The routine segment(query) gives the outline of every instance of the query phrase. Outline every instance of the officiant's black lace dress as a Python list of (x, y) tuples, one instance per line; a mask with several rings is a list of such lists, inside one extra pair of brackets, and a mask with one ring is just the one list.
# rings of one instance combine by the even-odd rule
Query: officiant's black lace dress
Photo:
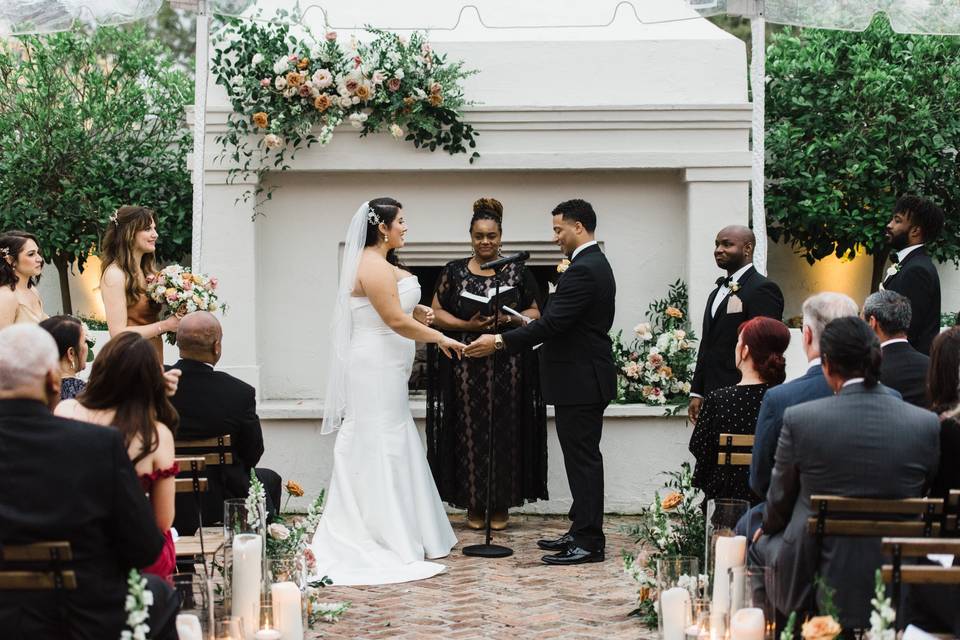
[[(428, 458), (441, 498), (456, 507), (480, 511), (485, 508), (490, 397), (492, 383), (496, 401), (493, 508), (501, 509), (547, 498), (546, 410), (541, 397), (536, 353), (528, 352), (512, 355), (499, 351), (497, 372), (493, 371), (493, 357), (454, 359), (445, 358), (433, 344), (428, 350), (427, 432)], [(462, 290), (484, 296), (492, 285), (492, 278), (473, 274), (468, 268), (469, 258), (447, 263), (439, 277), (436, 294), (442, 307), (457, 318), (469, 320), (470, 316), (461, 310), (459, 302)], [(520, 294), (519, 310), (529, 309), (538, 294), (537, 284), (531, 272), (520, 264), (510, 264), (501, 272), (501, 284), (517, 287)], [(481, 334), (447, 331), (450, 337), (468, 344)]]

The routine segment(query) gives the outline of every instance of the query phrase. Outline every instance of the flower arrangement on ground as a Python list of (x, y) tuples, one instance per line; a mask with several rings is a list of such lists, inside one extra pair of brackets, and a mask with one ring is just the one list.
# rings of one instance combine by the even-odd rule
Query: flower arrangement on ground
[(648, 321), (634, 326), (634, 339), (625, 343), (621, 331), (612, 336), (614, 360), (618, 370), (616, 403), (642, 403), (654, 406), (670, 406), (668, 413), (675, 413), (688, 404), (696, 356), (695, 345), (696, 337), (690, 326), (687, 314), (688, 299), (687, 288), (683, 281), (679, 280), (670, 286), (668, 294), (665, 298), (653, 301), (648, 308)]
[[(232, 158), (231, 175), (254, 173), (260, 184), (266, 170), (286, 169), (298, 149), (318, 143), (324, 145), (330, 141), (336, 127), (346, 120), (364, 135), (387, 130), (394, 138), (409, 141), (419, 148), (442, 149), (453, 155), (476, 147), (474, 127), (463, 122), (461, 109), (467, 105), (460, 82), (474, 72), (465, 70), (462, 62), (447, 63), (446, 57), (434, 51), (424, 33), (416, 32), (407, 37), (369, 27), (365, 30), (373, 39), (365, 43), (353, 38), (342, 45), (336, 33), (329, 30), (319, 39), (306, 28), (303, 38), (292, 34), (284, 11), (273, 21), (229, 19), (216, 46), (211, 69), (219, 84), (226, 88), (234, 113), (228, 120), (228, 130), (216, 140), (225, 146), (222, 158)], [(257, 186), (253, 193), (256, 207), (272, 196), (270, 187)], [(250, 135), (261, 135), (253, 148), (248, 141)], [(471, 163), (478, 155), (475, 151), (469, 157)]]
[[(657, 628), (656, 560), (658, 556), (682, 556), (704, 557), (705, 532), (704, 516), (700, 507), (704, 495), (692, 485), (692, 471), (689, 463), (683, 462), (680, 471), (667, 473), (668, 479), (664, 486), (670, 492), (663, 498), (656, 492), (652, 505), (641, 510), (638, 523), (621, 529), (632, 537), (645, 555), (641, 556), (627, 551), (623, 551), (624, 571), (638, 583), (638, 606), (630, 615), (639, 617), (644, 624), (651, 628)], [(699, 587), (705, 588), (707, 575), (696, 576)]]
[[(217, 278), (201, 274), (193, 274), (189, 268), (174, 264), (164, 268), (156, 275), (148, 276), (146, 291), (148, 297), (155, 302), (163, 305), (168, 314), (181, 316), (197, 311), (208, 311), (212, 312), (225, 309), (218, 299), (216, 292), (218, 282)], [(175, 344), (175, 334), (167, 333), (167, 341), (171, 344)]]
[[(821, 605), (822, 615), (806, 618), (801, 627), (801, 636), (803, 640), (834, 640), (842, 635), (843, 630), (839, 622), (839, 612), (835, 604), (834, 597), (835, 591), (818, 576), (814, 580), (815, 590), (821, 595), (818, 599)], [(790, 613), (785, 626), (779, 636), (779, 640), (795, 640), (797, 618), (797, 612)], [(884, 595), (882, 580), (878, 586), (877, 599)], [(876, 599), (871, 601), (875, 607), (880, 607)], [(871, 625), (875, 623), (874, 616), (871, 615)], [(886, 638), (895, 637), (895, 633), (893, 636), (882, 636)], [(889, 599), (885, 603), (889, 609)], [(871, 635), (867, 637), (879, 638), (880, 637)], [(894, 618), (890, 618), (891, 624)]]

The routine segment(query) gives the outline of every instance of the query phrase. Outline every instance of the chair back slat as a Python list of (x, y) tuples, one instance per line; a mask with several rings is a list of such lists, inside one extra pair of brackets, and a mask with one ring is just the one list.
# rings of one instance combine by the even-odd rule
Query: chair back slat
[(922, 515), (926, 513), (933, 515), (940, 515), (943, 511), (943, 500), (928, 498), (891, 499), (855, 498), (821, 495), (812, 495), (810, 501), (816, 510), (821, 503), (825, 504), (829, 513), (874, 513), (886, 515)]
[(717, 463), (720, 466), (748, 466), (751, 464), (752, 454), (748, 453), (721, 453), (718, 454)]
[(744, 447), (754, 447), (755, 437), (756, 436), (747, 434), (737, 434), (721, 433), (719, 436), (719, 443), (721, 446)]
[(9, 562), (43, 562), (55, 560), (67, 561), (72, 560), (72, 550), (69, 542), (62, 541), (42, 542), (20, 545), (8, 545), (0, 546), (0, 561)]
[(721, 433), (719, 436), (719, 449), (717, 457), (717, 466), (749, 466), (752, 459), (752, 454), (751, 450), (754, 444), (755, 439), (753, 435), (745, 434), (739, 434)]
[[(823, 524), (822, 529), (819, 533), (822, 536), (873, 537), (889, 536), (902, 537), (921, 537), (929, 530), (929, 535), (937, 536), (940, 532), (940, 522), (926, 523), (922, 521), (861, 520), (827, 519)], [(818, 521), (816, 517), (808, 519), (808, 533), (818, 535)]]
[[(900, 567), (900, 584), (935, 584), (946, 585), (953, 584), (960, 585), (960, 567), (945, 567), (930, 565), (908, 565)], [(893, 583), (895, 570), (893, 565), (884, 564), (881, 568), (883, 580), (888, 583)]]
[(230, 433), (224, 435), (208, 439), (194, 440), (178, 440), (174, 443), (176, 448), (209, 448), (228, 447), (232, 445)]
[(885, 537), (882, 541), (882, 550), (886, 553), (892, 553), (896, 547), (902, 556), (924, 556), (928, 554), (947, 554), (960, 556), (960, 540), (944, 538), (909, 538)]
[[(41, 571), (16, 571), (0, 571), (0, 590), (18, 591), (27, 590), (54, 590), (58, 588), (58, 578), (57, 573), (52, 571), (47, 572)], [(75, 590), (77, 586), (76, 572), (69, 570), (60, 572), (61, 581), (59, 588), (67, 590)]]
[(224, 465), (231, 465), (235, 462), (231, 448), (232, 440), (230, 433), (217, 437), (199, 440), (179, 440), (175, 442), (175, 449), (178, 455), (189, 456), (199, 456), (204, 457), (207, 466)]
[(192, 493), (196, 491), (201, 492), (206, 492), (208, 489), (208, 479), (204, 477), (196, 480), (197, 487), (193, 486), (195, 482), (193, 478), (176, 478), (175, 483), (176, 493)]
[(199, 472), (204, 470), (206, 466), (206, 458), (203, 456), (178, 456), (175, 458), (181, 472)]
[(64, 570), (62, 563), (72, 561), (72, 551), (70, 543), (66, 541), (47, 541), (18, 545), (0, 545), (0, 562), (7, 564), (16, 564), (16, 568), (3, 568), (0, 572), (0, 590), (73, 590), (77, 588), (76, 573), (71, 570)]

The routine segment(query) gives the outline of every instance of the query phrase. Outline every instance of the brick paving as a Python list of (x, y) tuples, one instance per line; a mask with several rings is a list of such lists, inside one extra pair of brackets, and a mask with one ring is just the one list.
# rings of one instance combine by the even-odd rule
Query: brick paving
[(566, 531), (567, 519), (554, 516), (512, 516), (508, 530), (495, 534), (494, 542), (512, 547), (515, 555), (505, 559), (485, 559), (463, 556), (461, 547), (483, 541), (483, 533), (467, 529), (461, 515), (450, 516), (460, 543), (447, 558), (439, 561), (449, 566), (445, 573), (424, 581), (372, 587), (327, 587), (324, 600), (352, 602), (351, 608), (337, 624), (323, 624), (308, 638), (458, 638), (632, 638), (651, 639), (657, 637), (636, 620), (625, 616), (635, 606), (636, 590), (622, 570), (621, 550), (633, 547), (631, 539), (618, 531), (619, 525), (629, 521), (629, 516), (608, 516), (605, 523), (607, 538), (607, 561), (571, 567), (549, 567), (539, 562), (544, 553), (534, 545), (540, 537), (557, 537)]

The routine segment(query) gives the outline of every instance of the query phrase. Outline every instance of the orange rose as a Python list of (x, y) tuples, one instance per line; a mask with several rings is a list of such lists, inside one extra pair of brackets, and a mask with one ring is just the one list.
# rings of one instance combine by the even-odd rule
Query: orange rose
[(291, 87), (297, 88), (303, 84), (304, 76), (296, 72), (292, 71), (286, 74), (286, 81), (288, 86)]
[(259, 128), (267, 128), (269, 120), (267, 113), (263, 112), (258, 112), (253, 115), (252, 120), (255, 126)]
[(832, 640), (841, 634), (842, 628), (832, 616), (817, 616), (803, 623), (802, 628), (802, 638), (805, 640)]
[(304, 491), (302, 487), (295, 481), (289, 480), (286, 484), (286, 490), (291, 496), (300, 497), (304, 495)]
[(661, 503), (662, 508), (665, 510), (670, 510), (675, 508), (681, 504), (683, 500), (682, 494), (675, 492), (668, 495)]
[(314, 105), (315, 109), (322, 112), (328, 109), (332, 105), (332, 101), (328, 94), (321, 94), (314, 99)]
[(672, 377), (673, 373), (671, 367), (667, 366), (662, 366), (658, 372), (661, 377), (668, 378)]
[(365, 101), (369, 100), (372, 96), (372, 90), (367, 84), (361, 84), (356, 87), (355, 94), (360, 100)]
[(683, 312), (676, 307), (668, 306), (665, 311), (665, 314), (671, 317), (679, 319), (683, 317)]
[(406, 96), (403, 100), (404, 105), (408, 106), (408, 107), (412, 105), (416, 102), (416, 99), (410, 96)]
[(441, 94), (433, 93), (429, 95), (428, 100), (431, 105), (435, 107), (438, 107), (442, 105), (444, 100), (443, 96)]
[(307, 68), (309, 64), (309, 58), (304, 57), (300, 60), (298, 64), (298, 68), (302, 70)]

